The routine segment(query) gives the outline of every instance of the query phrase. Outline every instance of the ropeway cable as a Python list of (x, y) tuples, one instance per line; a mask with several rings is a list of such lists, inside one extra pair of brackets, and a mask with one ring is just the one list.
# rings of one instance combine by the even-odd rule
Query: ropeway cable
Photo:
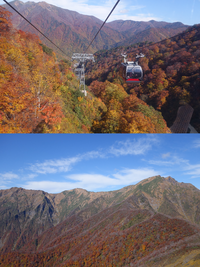
[[(43, 36), (57, 48), (64, 54), (68, 57), (68, 55), (52, 41), (44, 34), (35, 26), (26, 18), (9, 3), (5, 0), (2, 0), (16, 12), (24, 19)], [(120, 1), (121, 0), (118, 0), (113, 8), (109, 14), (106, 19), (103, 23), (99, 30), (85, 51), (86, 52), (93, 42), (97, 36), (108, 19)], [(174, 38), (182, 34), (184, 32), (182, 32), (175, 35), (173, 36), (157, 42), (155, 43), (149, 44), (145, 46), (141, 47), (143, 49), (157, 44), (165, 41), (166, 40)], [(187, 29), (188, 33), (189, 32), (193, 30), (193, 27), (190, 28), (192, 29)]]
[(92, 41), (91, 42), (88, 46), (86, 50), (85, 49), (85, 54), (86, 52), (93, 42), (99, 33), (106, 22), (116, 7), (120, 1), (121, 0), (118, 0), (113, 8), (109, 14), (106, 19), (103, 23), (99, 30), (96, 34)]
[(52, 41), (44, 34), (35, 26), (27, 19), (18, 11), (11, 5), (5, 0), (2, 0), (8, 5), (16, 12), (24, 19), (33, 27), (41, 34), (50, 42), (55, 46), (64, 54), (68, 57), (66, 53), (61, 49)]

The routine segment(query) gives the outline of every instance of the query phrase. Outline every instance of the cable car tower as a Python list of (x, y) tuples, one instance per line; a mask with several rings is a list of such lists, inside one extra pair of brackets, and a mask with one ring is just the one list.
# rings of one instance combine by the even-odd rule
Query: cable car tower
[[(93, 54), (88, 54), (74, 53), (72, 56), (72, 61), (75, 60), (79, 61), (79, 63), (75, 63), (74, 66), (74, 70), (75, 74), (78, 78), (80, 80), (80, 84), (79, 87), (80, 91), (84, 93), (85, 96), (87, 96), (87, 91), (85, 89), (85, 75), (84, 62), (87, 60), (93, 60), (91, 61), (95, 62)], [(83, 90), (81, 90), (82, 88), (83, 85)]]
[[(92, 40), (85, 51), (85, 53), (84, 54), (78, 53), (74, 53), (72, 56), (72, 61), (76, 59), (76, 60), (80, 62), (74, 65), (75, 71), (75, 73), (78, 77), (80, 81), (80, 87), (79, 87), (81, 91), (83, 92), (86, 97), (87, 93), (85, 89), (85, 77), (84, 66), (84, 62), (87, 60), (93, 60), (95, 63), (93, 54), (86, 54), (87, 51), (92, 44), (95, 39), (108, 19), (113, 11), (120, 1), (121, 0), (117, 0), (117, 1), (113, 8), (109, 14)], [(81, 90), (81, 86), (83, 85), (84, 89), (82, 90)]]

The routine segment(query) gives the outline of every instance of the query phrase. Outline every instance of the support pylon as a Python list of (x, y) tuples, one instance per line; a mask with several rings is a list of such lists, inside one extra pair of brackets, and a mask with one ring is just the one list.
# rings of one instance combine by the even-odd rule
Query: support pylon
[[(79, 89), (83, 92), (85, 96), (87, 96), (87, 92), (85, 88), (85, 77), (84, 62), (87, 60), (93, 60), (91, 61), (95, 62), (93, 54), (88, 54), (74, 53), (72, 57), (72, 61), (75, 60), (79, 61), (79, 63), (77, 63), (73, 66), (75, 67), (74, 71), (80, 82)], [(83, 86), (83, 91), (82, 88), (82, 84)]]

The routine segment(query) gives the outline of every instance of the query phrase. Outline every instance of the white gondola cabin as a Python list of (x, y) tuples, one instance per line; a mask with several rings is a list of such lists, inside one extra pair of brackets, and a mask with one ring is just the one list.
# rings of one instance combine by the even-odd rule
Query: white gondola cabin
[(122, 76), (126, 82), (127, 83), (140, 83), (143, 79), (143, 72), (142, 67), (138, 64), (138, 60), (140, 57), (144, 57), (144, 54), (136, 55), (136, 61), (127, 61), (126, 59), (127, 55), (126, 54), (122, 54), (122, 55), (124, 58), (124, 63), (121, 64), (121, 70), (120, 72)]

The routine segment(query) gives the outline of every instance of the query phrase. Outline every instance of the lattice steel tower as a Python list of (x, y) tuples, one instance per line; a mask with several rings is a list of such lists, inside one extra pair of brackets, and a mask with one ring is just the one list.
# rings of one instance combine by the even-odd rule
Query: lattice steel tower
[[(91, 61), (95, 62), (93, 54), (88, 54), (74, 53), (72, 57), (72, 61), (75, 60), (79, 61), (79, 63), (75, 63), (74, 66), (75, 69), (74, 70), (75, 74), (78, 78), (80, 81), (79, 89), (83, 92), (86, 97), (87, 95), (87, 91), (85, 89), (85, 77), (84, 62), (87, 60), (93, 60)], [(81, 89), (83, 85), (83, 90), (81, 90)]]

